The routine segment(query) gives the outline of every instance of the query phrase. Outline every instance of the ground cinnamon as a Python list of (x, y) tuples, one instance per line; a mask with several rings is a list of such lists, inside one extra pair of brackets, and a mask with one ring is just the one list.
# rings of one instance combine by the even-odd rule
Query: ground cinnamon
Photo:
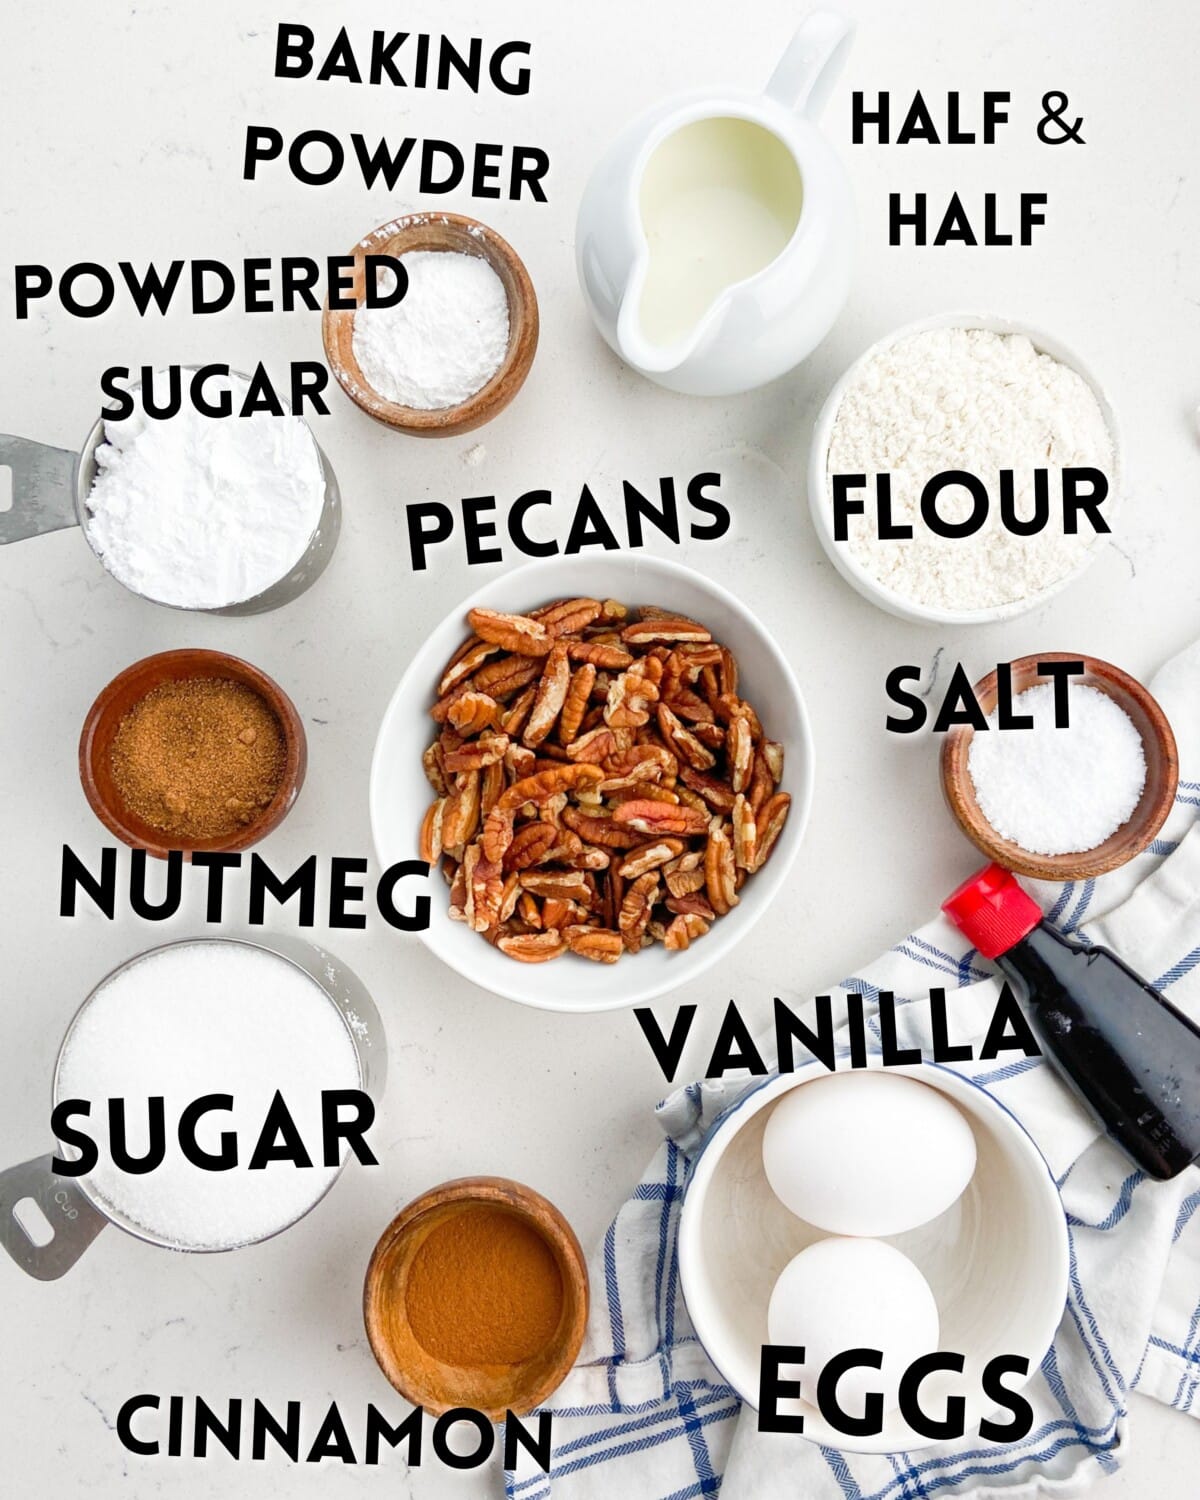
[(283, 728), (269, 704), (252, 687), (232, 679), (215, 677), (168, 680), (154, 688), (125, 714), (117, 729), (109, 758), (114, 784), (126, 808), (152, 827), (182, 841), (219, 839), (238, 831), (262, 816), (280, 786), (287, 758)]
[(451, 1366), (516, 1365), (542, 1352), (551, 1343), (559, 1327), (564, 1303), (562, 1279), (554, 1254), (543, 1236), (523, 1218), (501, 1207), (483, 1204), (466, 1206), (444, 1218), (423, 1240), (409, 1268), (406, 1285), (406, 1315), (413, 1335), (429, 1355)]

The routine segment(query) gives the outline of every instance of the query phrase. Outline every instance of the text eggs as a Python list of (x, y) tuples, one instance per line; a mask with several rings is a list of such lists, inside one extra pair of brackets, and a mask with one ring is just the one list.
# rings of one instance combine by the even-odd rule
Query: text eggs
[(763, 1165), (771, 1189), (791, 1212), (816, 1227), (834, 1235), (885, 1236), (903, 1233), (940, 1215), (958, 1199), (972, 1177), (976, 1160), (975, 1138), (965, 1117), (943, 1094), (910, 1078), (874, 1070), (832, 1074), (795, 1087), (776, 1103), (765, 1128), (762, 1147)]
[(884, 1358), (879, 1370), (854, 1366), (837, 1379), (838, 1403), (857, 1414), (869, 1392), (879, 1392), (886, 1412), (898, 1406), (898, 1387), (907, 1368), (920, 1357), (938, 1350), (939, 1312), (926, 1278), (909, 1259), (894, 1247), (876, 1240), (831, 1237), (809, 1246), (789, 1262), (775, 1282), (768, 1308), (768, 1328), (771, 1344), (803, 1346), (806, 1357), (799, 1369), (803, 1395), (810, 1404), (816, 1403), (818, 1377), (829, 1359), (852, 1349), (878, 1349)]

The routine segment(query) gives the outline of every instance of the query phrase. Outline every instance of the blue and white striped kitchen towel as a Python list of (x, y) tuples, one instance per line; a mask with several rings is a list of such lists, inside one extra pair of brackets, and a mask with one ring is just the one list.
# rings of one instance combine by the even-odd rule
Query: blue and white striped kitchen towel
[[(553, 1400), (555, 1440), (550, 1474), (521, 1469), (504, 1476), (511, 1500), (685, 1500), (721, 1494), (722, 1500), (909, 1500), (984, 1494), (1073, 1496), (1118, 1466), (1124, 1446), (1128, 1392), (1135, 1388), (1187, 1414), (1200, 1416), (1200, 1171), (1194, 1167), (1166, 1185), (1148, 1180), (1102, 1137), (1042, 1059), (961, 1065), (1017, 1115), (1039, 1144), (1057, 1178), (1068, 1215), (1072, 1247), (1069, 1299), (1056, 1340), (1025, 1393), (1035, 1405), (1035, 1425), (1020, 1443), (996, 1446), (973, 1436), (910, 1454), (848, 1455), (792, 1436), (765, 1435), (704, 1355), (692, 1332), (679, 1290), (675, 1232), (690, 1160), (715, 1120), (746, 1086), (745, 1079), (692, 1083), (658, 1107), (667, 1140), (611, 1226), (591, 1264), (593, 1308), (581, 1361)], [(1200, 802), (1200, 642), (1164, 667), (1151, 686), (1175, 727), (1185, 774), (1172, 815), (1156, 844), (1130, 866), (1100, 880), (1037, 890), (1059, 927), (1111, 946), (1190, 1014), (1200, 1018), (1200, 828), (1193, 827)], [(955, 1039), (981, 1038), (997, 994), (997, 980), (941, 917), (842, 983), (869, 998), (886, 988), (895, 994), (901, 1044), (923, 1044), (927, 1006), (900, 1002), (926, 998), (931, 984), (954, 989)]]

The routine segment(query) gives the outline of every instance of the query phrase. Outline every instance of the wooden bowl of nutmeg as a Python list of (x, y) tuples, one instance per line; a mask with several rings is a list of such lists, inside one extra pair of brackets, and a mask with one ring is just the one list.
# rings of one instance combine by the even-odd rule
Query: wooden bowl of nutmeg
[(86, 798), (99, 820), (123, 843), (163, 858), (172, 850), (216, 852), (245, 850), (277, 827), (295, 802), (304, 779), (307, 757), (304, 727), (292, 700), (268, 675), (249, 663), (221, 651), (182, 648), (144, 658), (122, 671), (99, 694), (85, 718), (79, 745), (80, 778)]

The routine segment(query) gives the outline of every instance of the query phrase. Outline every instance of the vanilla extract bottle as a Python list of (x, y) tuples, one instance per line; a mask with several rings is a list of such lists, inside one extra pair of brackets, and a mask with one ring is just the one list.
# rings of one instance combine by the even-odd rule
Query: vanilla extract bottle
[(1044, 921), (1042, 911), (1006, 869), (992, 863), (961, 886), (943, 903), (943, 911), (1011, 983), (1025, 1007), (1047, 1056), (1108, 1135), (1142, 1171), (1162, 1181), (1176, 1176), (1200, 1157), (1200, 1029), (1109, 950), (1067, 937)]

